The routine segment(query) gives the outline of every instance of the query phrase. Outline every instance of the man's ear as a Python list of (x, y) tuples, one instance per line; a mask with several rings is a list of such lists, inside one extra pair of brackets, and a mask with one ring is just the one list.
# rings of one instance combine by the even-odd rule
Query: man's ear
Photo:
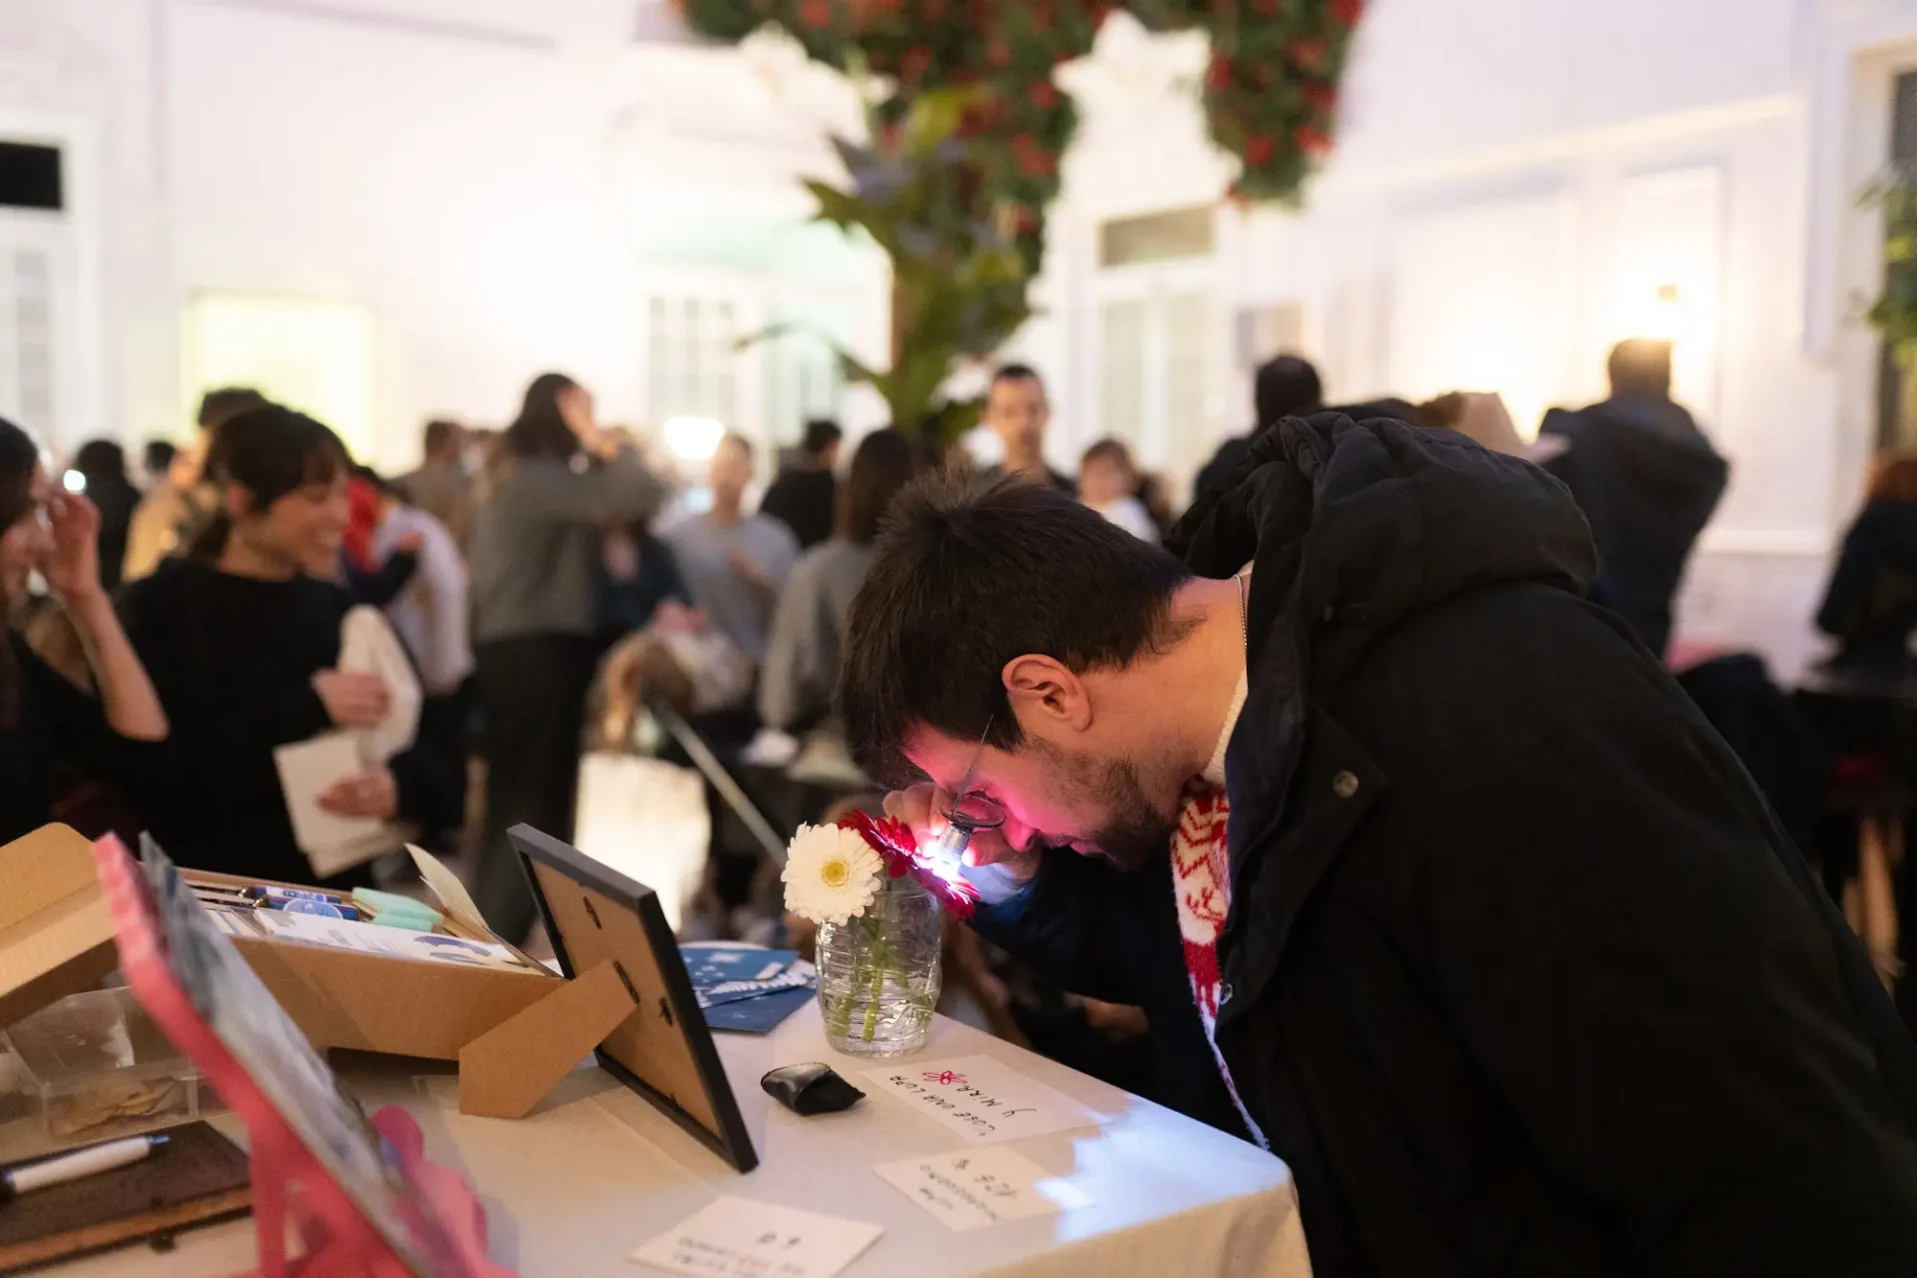
[(236, 522), (251, 513), (253, 503), (247, 491), (238, 484), (230, 484), (225, 486), (221, 492), (221, 507), (230, 519)]
[(1029, 654), (1015, 658), (1004, 667), (1002, 677), (1014, 715), (1024, 730), (1049, 738), (1061, 732), (1082, 733), (1091, 727), (1093, 714), (1089, 693), (1077, 675), (1053, 657)]

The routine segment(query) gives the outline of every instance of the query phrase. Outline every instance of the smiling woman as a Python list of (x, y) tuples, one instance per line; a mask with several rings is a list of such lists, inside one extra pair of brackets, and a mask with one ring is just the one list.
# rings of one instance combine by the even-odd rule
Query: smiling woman
[[(166, 737), (167, 723), (153, 690), (114, 614), (100, 579), (97, 538), (99, 515), (84, 497), (60, 491), (50, 482), (34, 442), (14, 424), (0, 419), (0, 611), (7, 628), (0, 640), (0, 844), (11, 840), (50, 820), (55, 794), (55, 768), (63, 764), (89, 777), (120, 778), (133, 764), (138, 742)], [(75, 688), (37, 656), (11, 624), (36, 570), (59, 597), (84, 645), (99, 694), (98, 701)]]
[[(170, 560), (126, 592), (121, 606), (126, 625), (175, 726), (173, 743), (139, 778), (139, 804), (148, 826), (172, 855), (196, 868), (304, 881), (313, 875), (295, 840), (272, 752), (334, 728), (370, 728), (384, 721), (392, 698), (379, 675), (339, 671), (343, 621), (353, 601), (343, 588), (316, 575), (333, 573), (347, 519), (348, 458), (342, 443), (325, 425), (289, 409), (267, 405), (227, 422), (207, 460), (207, 475), (220, 494), (219, 516), (195, 544), (192, 558)], [(417, 743), (385, 763), (340, 780), (319, 802), (338, 815), (441, 827), (458, 792), (457, 761)]]

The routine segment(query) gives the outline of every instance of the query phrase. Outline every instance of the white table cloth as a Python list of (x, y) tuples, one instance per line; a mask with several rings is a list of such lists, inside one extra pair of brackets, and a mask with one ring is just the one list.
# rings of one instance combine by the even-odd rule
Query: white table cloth
[[(420, 1120), (430, 1158), (462, 1170), (487, 1206), (492, 1257), (528, 1278), (641, 1278), (652, 1271), (628, 1261), (631, 1251), (726, 1194), (882, 1225), (884, 1236), (847, 1271), (848, 1278), (942, 1278), (959, 1275), (1071, 1278), (1089, 1274), (1308, 1278), (1310, 1269), (1290, 1176), (1282, 1161), (1234, 1138), (947, 1019), (938, 1019), (922, 1061), (989, 1054), (1110, 1119), (1104, 1125), (1017, 1141), (1012, 1147), (1090, 1197), (1092, 1205), (1057, 1216), (962, 1233), (950, 1231), (873, 1173), (873, 1165), (959, 1149), (962, 1142), (943, 1126), (869, 1087), (866, 1099), (844, 1114), (801, 1119), (772, 1101), (758, 1085), (763, 1073), (781, 1065), (825, 1059), (853, 1080), (866, 1063), (833, 1055), (825, 1046), (817, 1011), (807, 1006), (764, 1039), (720, 1033), (718, 1047), (762, 1163), (743, 1177), (596, 1066), (573, 1073), (531, 1116), (518, 1122), (462, 1117), (451, 1072), (422, 1076), (420, 1063), (380, 1058), (340, 1058), (341, 1074), (369, 1109), (402, 1103)], [(141, 1247), (77, 1261), (49, 1271), (61, 1278), (199, 1278), (240, 1273), (254, 1264), (251, 1219), (184, 1233), (170, 1254)]]

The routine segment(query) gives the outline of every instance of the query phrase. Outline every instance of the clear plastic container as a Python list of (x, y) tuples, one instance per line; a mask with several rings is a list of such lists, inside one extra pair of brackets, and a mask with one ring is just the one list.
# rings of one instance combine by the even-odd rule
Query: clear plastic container
[(45, 1137), (59, 1145), (90, 1143), (178, 1125), (224, 1109), (197, 1069), (148, 1017), (130, 991), (122, 987), (70, 996), (11, 1026), (3, 1034), (23, 1077), (22, 1091), (37, 1102)]

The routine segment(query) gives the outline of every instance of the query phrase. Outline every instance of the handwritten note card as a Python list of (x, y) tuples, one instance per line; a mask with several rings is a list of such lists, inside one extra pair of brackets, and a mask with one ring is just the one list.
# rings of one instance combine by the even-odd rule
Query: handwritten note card
[(911, 1107), (945, 1125), (973, 1144), (984, 1145), (1099, 1124), (1103, 1120), (1063, 1095), (1032, 1080), (991, 1057), (979, 1056), (929, 1063), (904, 1063), (866, 1072), (864, 1076)]
[(725, 1196), (632, 1254), (631, 1259), (643, 1265), (694, 1278), (833, 1278), (871, 1246), (883, 1233), (881, 1227)]
[(992, 1147), (876, 1166), (877, 1174), (951, 1229), (963, 1232), (1017, 1220), (1047, 1216), (1091, 1204), (1091, 1198), (1062, 1180), (1050, 1177), (1038, 1164), (1005, 1147)]

